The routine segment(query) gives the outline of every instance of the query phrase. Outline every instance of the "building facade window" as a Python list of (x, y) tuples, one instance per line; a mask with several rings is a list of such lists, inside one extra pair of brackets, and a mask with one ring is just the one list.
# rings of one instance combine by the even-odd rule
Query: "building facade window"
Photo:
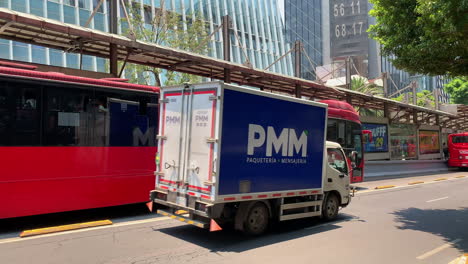
[[(154, 15), (163, 8), (167, 10), (181, 14), (181, 19), (188, 20), (193, 15), (199, 16), (206, 21), (210, 33), (220, 24), (224, 15), (229, 15), (232, 20), (233, 28), (230, 33), (231, 37), (231, 61), (238, 63), (246, 62), (244, 50), (253, 66), (261, 69), (265, 68), (290, 50), (290, 45), (286, 43), (283, 29), (284, 25), (280, 17), (276, 0), (140, 0), (125, 0), (126, 5), (137, 3), (141, 5), (141, 14), (146, 23), (150, 23)], [(76, 24), (84, 26), (92, 12), (101, 0), (0, 0), (0, 7), (6, 7), (22, 12), (26, 12), (71, 24)], [(70, 55), (60, 51), (50, 49), (38, 50), (31, 45), (25, 45), (24, 54), (9, 51), (15, 46), (17, 50), (24, 47), (13, 42), (9, 41), (1, 44), (10, 48), (0, 50), (0, 57), (9, 59), (33, 62), (45, 62), (55, 66), (60, 66), (74, 68), (80, 68), (76, 55)], [(109, 1), (105, 0), (97, 12), (88, 27), (103, 31), (109, 31)], [(293, 75), (292, 56), (288, 55), (273, 65), (269, 70), (275, 72), (287, 75)], [(222, 32), (217, 32), (209, 43), (209, 56), (223, 59)], [(83, 59), (83, 69), (106, 72), (105, 59), (93, 57)], [(129, 25), (124, 21), (119, 22), (119, 32), (125, 32)], [(118, 16), (124, 17), (124, 11), (119, 0), (118, 2), (119, 8)], [(41, 54), (40, 59), (36, 58), (31, 54)], [(234, 31), (238, 34), (238, 40)]]

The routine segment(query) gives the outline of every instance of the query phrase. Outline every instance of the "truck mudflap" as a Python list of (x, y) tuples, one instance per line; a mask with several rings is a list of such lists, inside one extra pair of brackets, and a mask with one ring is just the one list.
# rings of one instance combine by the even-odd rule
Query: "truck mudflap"
[(159, 209), (158, 208), (157, 213), (176, 220), (192, 225), (196, 226), (203, 229), (208, 229), (211, 231), (219, 231), (223, 229), (212, 219), (207, 219), (207, 221), (198, 220), (190, 219), (190, 215), (187, 211), (181, 210), (175, 211), (177, 212), (172, 213), (167, 210)]

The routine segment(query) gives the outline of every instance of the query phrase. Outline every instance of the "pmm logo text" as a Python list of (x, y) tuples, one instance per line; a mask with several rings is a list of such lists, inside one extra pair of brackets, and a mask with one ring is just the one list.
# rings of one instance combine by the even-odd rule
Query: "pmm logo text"
[(302, 157), (307, 157), (307, 131), (303, 131), (298, 139), (295, 129), (289, 128), (283, 128), (278, 137), (273, 126), (267, 126), (266, 130), (261, 125), (253, 124), (249, 124), (247, 155), (254, 155), (256, 148), (261, 148), (266, 142), (266, 157), (272, 157), (273, 148), (276, 154), (281, 153), (281, 156), (286, 157), (293, 157), (294, 154), (301, 154)]

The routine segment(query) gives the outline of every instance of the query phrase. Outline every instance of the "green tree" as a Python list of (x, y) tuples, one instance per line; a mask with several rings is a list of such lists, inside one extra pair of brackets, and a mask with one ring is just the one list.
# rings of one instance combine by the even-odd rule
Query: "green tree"
[(351, 89), (355, 91), (363, 93), (368, 95), (379, 96), (383, 96), (383, 87), (379, 86), (375, 84), (370, 83), (369, 84), (367, 79), (363, 77), (353, 77), (351, 80)]
[(452, 81), (445, 85), (445, 91), (449, 93), (451, 99), (451, 103), (458, 104), (463, 104), (468, 105), (468, 77), (459, 77), (461, 78), (456, 78), (452, 80)]
[[(200, 54), (207, 54), (208, 50), (205, 41), (208, 35), (207, 24), (198, 15), (192, 14), (183, 19), (181, 15), (165, 9), (163, 0), (161, 9), (157, 9), (153, 17), (149, 18), (142, 14), (142, 9), (140, 4), (133, 2), (131, 7), (127, 6), (129, 13), (129, 21), (123, 17), (121, 23), (124, 29), (124, 34), (129, 35), (133, 35), (136, 39)], [(168, 70), (164, 71), (165, 79), (163, 83), (160, 77), (163, 72), (162, 69), (143, 65), (131, 64), (127, 64), (125, 69), (130, 80), (129, 82), (149, 85), (154, 82), (156, 86), (181, 84), (187, 82), (196, 83), (201, 81), (201, 77), (184, 73), (180, 73)]]
[[(435, 107), (435, 99), (433, 93), (427, 90), (422, 90), (424, 91), (418, 92), (416, 94), (417, 96), (416, 101), (417, 105), (423, 107)], [(404, 93), (399, 95), (398, 97), (392, 98), (392, 99), (396, 101), (408, 103), (412, 103), (413, 101), (413, 93), (411, 92), (407, 92), (409, 93)]]
[(468, 76), (468, 0), (369, 0), (374, 5), (370, 13), (378, 22), (369, 28), (370, 36), (377, 40), (382, 46), (381, 51), (382, 55), (390, 57), (396, 67), (412, 73), (418, 73), (434, 75)]

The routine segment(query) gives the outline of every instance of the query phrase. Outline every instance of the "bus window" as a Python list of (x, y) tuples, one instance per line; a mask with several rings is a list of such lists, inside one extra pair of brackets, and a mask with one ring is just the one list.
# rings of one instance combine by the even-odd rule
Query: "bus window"
[(90, 108), (88, 104), (91, 94), (89, 91), (77, 89), (63, 89), (48, 87), (45, 102), (46, 108), (44, 118), (44, 145), (53, 146), (88, 146), (92, 145), (90, 141), (90, 123), (91, 117)]
[(1, 83), (0, 92), (0, 145), (7, 146), (35, 146), (40, 144), (40, 127), (39, 123), (40, 117), (40, 87), (34, 88), (29, 87), (23, 84), (18, 85), (18, 84), (5, 81)]

